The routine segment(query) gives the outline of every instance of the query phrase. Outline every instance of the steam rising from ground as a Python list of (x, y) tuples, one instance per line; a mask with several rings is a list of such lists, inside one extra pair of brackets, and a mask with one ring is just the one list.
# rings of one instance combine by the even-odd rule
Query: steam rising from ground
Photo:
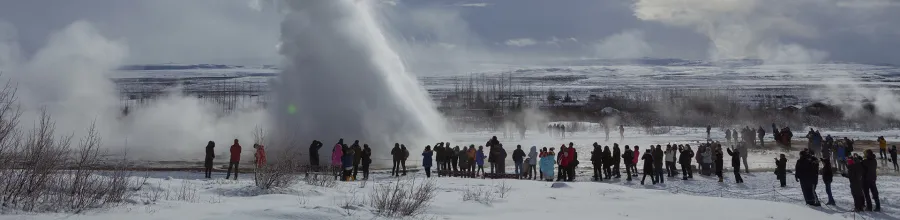
[(212, 140), (219, 143), (218, 153), (223, 154), (233, 138), (249, 140), (255, 125), (265, 124), (266, 114), (260, 110), (253, 110), (218, 118), (213, 107), (204, 105), (196, 98), (182, 96), (176, 91), (146, 107), (133, 110), (129, 116), (122, 117), (118, 93), (109, 78), (111, 71), (121, 66), (128, 53), (128, 49), (122, 42), (105, 38), (90, 23), (79, 21), (52, 35), (45, 46), (30, 58), (19, 57), (15, 50), (2, 48), (17, 48), (13, 40), (0, 41), (0, 57), (6, 62), (0, 62), (0, 69), (5, 70), (1, 79), (8, 80), (19, 89), (17, 93), (23, 112), (21, 127), (28, 130), (38, 117), (41, 108), (47, 109), (56, 123), (58, 135), (74, 134), (76, 140), (83, 135), (93, 121), (104, 140), (104, 146), (115, 154), (126, 153), (131, 159), (148, 160), (198, 160), (203, 157), (203, 151), (206, 141)]
[(276, 98), (273, 107), (278, 139), (289, 139), (306, 145), (315, 138), (326, 144), (321, 153), (322, 158), (328, 155), (333, 144), (341, 137), (349, 144), (356, 139), (373, 147), (375, 157), (385, 157), (395, 142), (404, 143), (413, 152), (427, 144), (437, 142), (444, 129), (444, 123), (424, 90), (415, 77), (408, 74), (400, 57), (390, 48), (385, 35), (373, 18), (371, 2), (350, 0), (312, 0), (308, 1), (288, 1), (291, 11), (282, 24), (282, 42), (281, 51), (287, 60), (284, 70), (275, 86)]

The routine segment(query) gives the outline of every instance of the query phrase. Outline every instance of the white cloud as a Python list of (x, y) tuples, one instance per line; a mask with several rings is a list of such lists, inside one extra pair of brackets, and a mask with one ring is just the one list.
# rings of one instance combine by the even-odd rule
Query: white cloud
[(837, 6), (841, 7), (854, 8), (864, 8), (862, 9), (871, 8), (897, 7), (900, 7), (900, 1), (896, 0), (846, 0), (837, 2)]
[(457, 6), (464, 7), (486, 7), (492, 5), (488, 3), (463, 3), (461, 4), (457, 4)]
[(625, 59), (640, 58), (650, 56), (652, 52), (652, 47), (645, 41), (643, 32), (639, 30), (628, 30), (609, 36), (605, 38), (595, 45), (597, 56), (601, 58), (614, 59)]
[(558, 37), (554, 36), (552, 37), (544, 43), (550, 45), (558, 46), (562, 43), (577, 43), (578, 41), (576, 38), (572, 37), (564, 39), (556, 38)]
[(530, 38), (519, 38), (517, 39), (511, 39), (506, 41), (505, 43), (507, 46), (522, 47), (531, 46), (536, 44), (538, 43), (534, 40)]

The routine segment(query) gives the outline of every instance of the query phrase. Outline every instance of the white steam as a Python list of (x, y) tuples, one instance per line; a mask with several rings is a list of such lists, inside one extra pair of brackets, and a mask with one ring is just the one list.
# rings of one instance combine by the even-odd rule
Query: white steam
[[(386, 157), (394, 143), (404, 143), (413, 152), (427, 144), (438, 141), (444, 129), (443, 120), (417, 79), (407, 72), (401, 59), (390, 47), (387, 39), (378, 24), (373, 18), (371, 2), (350, 0), (311, 0), (307, 1), (291, 1), (287, 4), (292, 10), (282, 24), (282, 44), (281, 51), (287, 61), (275, 87), (276, 97), (272, 107), (278, 136), (302, 143), (308, 143), (315, 139), (324, 142), (326, 147), (320, 153), (324, 161), (334, 143), (341, 137), (349, 144), (354, 140), (369, 144), (373, 149), (375, 157)], [(376, 159), (375, 163), (385, 163)]]
[[(107, 149), (116, 154), (125, 152), (130, 158), (142, 160), (198, 160), (203, 157), (203, 149), (207, 141), (212, 140), (223, 146), (228, 146), (235, 137), (249, 141), (255, 125), (266, 124), (264, 111), (258, 110), (217, 117), (212, 107), (203, 104), (195, 98), (182, 96), (175, 91), (168, 96), (155, 101), (148, 106), (133, 110), (129, 116), (123, 117), (121, 113), (120, 96), (109, 76), (113, 70), (121, 66), (128, 53), (127, 46), (120, 41), (108, 39), (101, 35), (90, 23), (79, 21), (50, 36), (47, 44), (28, 59), (18, 57), (19, 63), (3, 64), (2, 68), (7, 69), (1, 77), (12, 81), (18, 90), (17, 94), (23, 110), (22, 127), (27, 130), (37, 118), (40, 109), (44, 108), (53, 116), (59, 135), (74, 134), (76, 138), (82, 136), (91, 123), (95, 123)], [(0, 48), (16, 48), (15, 43), (0, 41)], [(228, 149), (221, 147), (217, 152), (224, 153)]]

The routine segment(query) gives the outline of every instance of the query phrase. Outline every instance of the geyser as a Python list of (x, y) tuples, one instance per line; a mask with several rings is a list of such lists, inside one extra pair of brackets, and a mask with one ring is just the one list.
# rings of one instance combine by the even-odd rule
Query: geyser
[(437, 142), (444, 129), (444, 123), (424, 89), (413, 76), (406, 72), (403, 62), (396, 52), (390, 48), (387, 38), (378, 23), (374, 20), (372, 3), (368, 1), (346, 0), (306, 0), (301, 1), (286, 1), (290, 11), (281, 25), (282, 37), (281, 53), (286, 58), (283, 71), (275, 83), (276, 99), (271, 105), (276, 125), (274, 134), (279, 141), (290, 141), (305, 149), (313, 139), (326, 143), (320, 152), (321, 162), (330, 161), (331, 148), (341, 137), (350, 145), (356, 139), (373, 147), (373, 164), (389, 164), (390, 151), (394, 143), (404, 143), (414, 155), (427, 144)]

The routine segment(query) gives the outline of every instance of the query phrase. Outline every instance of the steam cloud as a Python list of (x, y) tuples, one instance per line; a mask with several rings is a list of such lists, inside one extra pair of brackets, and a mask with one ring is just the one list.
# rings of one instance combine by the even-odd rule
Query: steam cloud
[[(272, 109), (279, 138), (307, 144), (315, 139), (326, 143), (320, 154), (324, 162), (334, 143), (341, 137), (349, 144), (358, 139), (361, 143), (368, 143), (373, 149), (373, 159), (386, 157), (394, 143), (403, 143), (413, 152), (427, 144), (437, 142), (444, 129), (444, 123), (425, 91), (416, 78), (407, 73), (400, 57), (389, 46), (388, 41), (378, 24), (374, 19), (370, 1), (340, 0), (312, 0), (308, 1), (290, 1), (286, 4), (291, 10), (282, 24), (282, 41), (281, 52), (288, 61), (274, 88), (277, 94)], [(375, 160), (376, 164), (385, 164), (387, 161)]]

